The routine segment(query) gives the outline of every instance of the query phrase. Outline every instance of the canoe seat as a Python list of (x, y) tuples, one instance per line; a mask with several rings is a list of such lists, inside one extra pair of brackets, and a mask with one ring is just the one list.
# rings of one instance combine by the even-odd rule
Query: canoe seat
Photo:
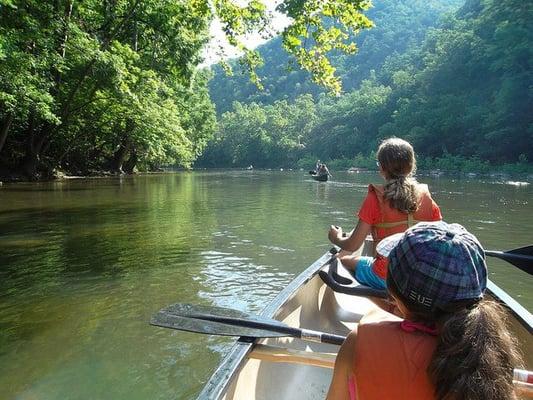
[(358, 283), (354, 278), (340, 275), (338, 271), (338, 259), (334, 258), (328, 266), (318, 272), (319, 275), (323, 282), (334, 291), (345, 294), (350, 295), (367, 297), (388, 298), (387, 291), (375, 289)]

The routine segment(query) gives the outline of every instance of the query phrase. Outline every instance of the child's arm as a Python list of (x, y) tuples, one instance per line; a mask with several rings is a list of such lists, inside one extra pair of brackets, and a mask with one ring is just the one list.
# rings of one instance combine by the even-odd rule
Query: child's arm
[(332, 225), (330, 228), (328, 235), (329, 240), (334, 244), (338, 246), (343, 250), (352, 251), (352, 252), (358, 250), (363, 244), (365, 240), (367, 235), (371, 232), (371, 225), (359, 219), (358, 223), (356, 227), (351, 233), (349, 237), (343, 237), (342, 229)]
[(357, 326), (348, 336), (341, 347), (337, 356), (334, 369), (333, 376), (327, 396), (327, 400), (351, 400), (349, 385), (350, 377), (353, 376), (353, 372), (352, 368), (354, 357), (355, 344), (357, 332)]

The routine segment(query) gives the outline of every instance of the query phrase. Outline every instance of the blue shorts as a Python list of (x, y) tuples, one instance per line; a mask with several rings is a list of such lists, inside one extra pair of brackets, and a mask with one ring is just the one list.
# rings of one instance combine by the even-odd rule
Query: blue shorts
[(362, 256), (359, 260), (355, 268), (355, 277), (358, 282), (367, 286), (377, 289), (382, 290), (386, 289), (386, 284), (385, 280), (375, 274), (372, 267), (374, 259), (373, 257)]

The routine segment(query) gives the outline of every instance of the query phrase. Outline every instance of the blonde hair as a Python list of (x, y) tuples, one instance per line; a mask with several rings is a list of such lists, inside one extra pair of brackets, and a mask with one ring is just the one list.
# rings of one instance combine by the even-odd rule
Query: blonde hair
[(410, 143), (400, 138), (393, 137), (385, 140), (380, 145), (377, 152), (377, 159), (386, 176), (387, 181), (384, 187), (384, 198), (389, 201), (391, 207), (408, 214), (415, 212), (418, 208), (418, 194), (417, 183), (413, 176), (416, 171), (416, 162), (414, 150)]

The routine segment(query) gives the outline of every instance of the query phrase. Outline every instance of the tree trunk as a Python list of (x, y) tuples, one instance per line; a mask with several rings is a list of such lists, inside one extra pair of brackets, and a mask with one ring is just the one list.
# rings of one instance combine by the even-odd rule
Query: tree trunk
[(69, 35), (69, 24), (72, 16), (73, 6), (73, 0), (70, 0), (66, 2), (66, 3), (64, 11), (64, 21), (63, 36), (60, 49), (60, 53), (63, 59), (66, 55), (66, 46)]
[(112, 171), (120, 174), (124, 174), (123, 166), (130, 152), (131, 146), (131, 142), (128, 136), (129, 135), (125, 135), (122, 140), (118, 148), (115, 152), (113, 158), (111, 162), (111, 169)]
[(124, 163), (123, 168), (124, 172), (128, 174), (133, 174), (137, 163), (138, 162), (138, 158), (137, 153), (134, 147), (132, 147), (129, 159)]
[(42, 131), (41, 134), (36, 138), (32, 136), (29, 141), (27, 147), (26, 154), (23, 161), (22, 167), (22, 171), (28, 178), (32, 179), (36, 179), (38, 176), (38, 168), (40, 163), (41, 151), (46, 140), (47, 135)]
[(9, 130), (14, 117), (13, 113), (9, 113), (6, 117), (2, 122), (0, 129), (0, 152), (1, 152), (6, 140), (7, 136)]

